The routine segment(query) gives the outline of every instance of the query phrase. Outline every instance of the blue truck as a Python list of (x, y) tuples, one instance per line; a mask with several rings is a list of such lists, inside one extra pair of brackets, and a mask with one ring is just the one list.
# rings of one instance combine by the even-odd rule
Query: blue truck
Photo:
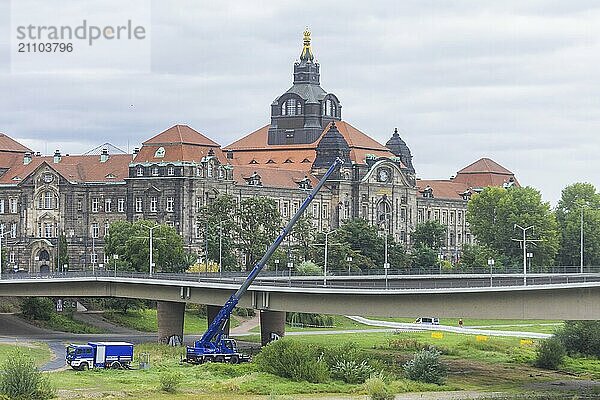
[(95, 368), (111, 368), (116, 369), (129, 368), (133, 360), (134, 344), (126, 342), (90, 342), (86, 345), (81, 345), (71, 344), (67, 346), (66, 357), (66, 364), (77, 370), (85, 370)]
[(250, 361), (250, 357), (239, 352), (235, 341), (227, 336), (225, 328), (233, 310), (241, 298), (247, 291), (249, 287), (264, 267), (269, 259), (288, 234), (329, 177), (345, 162), (338, 157), (310, 193), (276, 239), (271, 245), (258, 263), (254, 266), (249, 275), (241, 286), (226, 302), (201, 338), (192, 345), (186, 348), (186, 358), (181, 361), (193, 364), (200, 364), (206, 362), (223, 362), (236, 363)]

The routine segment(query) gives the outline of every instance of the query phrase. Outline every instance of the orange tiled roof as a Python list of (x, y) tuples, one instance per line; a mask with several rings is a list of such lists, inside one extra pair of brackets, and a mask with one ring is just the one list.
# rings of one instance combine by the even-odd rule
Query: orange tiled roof
[[(100, 157), (95, 155), (85, 155), (63, 156), (59, 163), (53, 163), (53, 156), (34, 157), (30, 163), (25, 166), (20, 159), (20, 163), (13, 166), (0, 178), (0, 183), (5, 184), (11, 183), (16, 184), (30, 175), (41, 165), (45, 163), (70, 182), (76, 182), (80, 183), (89, 182), (123, 182), (128, 175), (128, 168), (132, 156), (128, 154), (119, 154), (115, 155), (111, 155), (106, 162), (100, 162)], [(21, 178), (15, 181), (15, 177)]]
[[(171, 162), (192, 161), (199, 162), (212, 149), (219, 160), (223, 164), (227, 163), (226, 157), (221, 149), (219, 144), (215, 142), (186, 125), (175, 125), (150, 139), (144, 142), (142, 147), (135, 158), (134, 162)], [(156, 151), (162, 147), (165, 151), (163, 157), (156, 157)]]
[(450, 180), (417, 180), (417, 190), (422, 191), (428, 186), (432, 188), (434, 198), (445, 199), (455, 199), (462, 200), (463, 198), (461, 194), (467, 190), (468, 190), (468, 186), (462, 183), (458, 183)]
[(21, 153), (32, 152), (32, 150), (23, 145), (10, 137), (0, 132), (0, 152), (16, 152)]
[(518, 187), (519, 185), (513, 173), (496, 162), (488, 158), (482, 158), (457, 172), (457, 174), (453, 181), (462, 183), (470, 187), (477, 188), (493, 186), (501, 186), (511, 178), (515, 179), (515, 183)]
[[(230, 162), (235, 165), (258, 165), (276, 169), (310, 170), (316, 155), (316, 148), (321, 138), (328, 130), (331, 125), (326, 126), (320, 138), (309, 144), (269, 145), (267, 141), (269, 125), (266, 125), (225, 147), (225, 150), (234, 150), (234, 157)], [(364, 165), (367, 153), (382, 157), (396, 157), (387, 148), (345, 121), (338, 121), (336, 126), (350, 147), (350, 157), (353, 162)], [(288, 159), (293, 162), (284, 163)], [(301, 163), (305, 160), (310, 162)]]
[(306, 177), (310, 179), (313, 186), (317, 184), (318, 180), (313, 176), (309, 174), (304, 170), (276, 170), (266, 167), (259, 167), (252, 165), (248, 166), (236, 166), (233, 170), (235, 182), (240, 185), (246, 185), (247, 183), (244, 178), (248, 178), (255, 172), (261, 176), (261, 182), (264, 187), (274, 187), (297, 188), (299, 187), (298, 183)]

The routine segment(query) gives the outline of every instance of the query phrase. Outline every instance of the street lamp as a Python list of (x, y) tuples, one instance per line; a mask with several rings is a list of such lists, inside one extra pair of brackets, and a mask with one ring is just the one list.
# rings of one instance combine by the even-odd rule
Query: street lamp
[(526, 233), (529, 229), (533, 229), (534, 227), (533, 225), (528, 227), (523, 227), (517, 224), (514, 224), (514, 229), (518, 228), (522, 230), (523, 239), (513, 239), (514, 241), (518, 241), (522, 242), (523, 252), (523, 279), (524, 285), (527, 285), (527, 252), (526, 248), (527, 246), (527, 242), (536, 242), (541, 240), (531, 239), (526, 239)]
[(114, 264), (114, 275), (116, 278), (117, 274), (117, 260), (119, 259), (119, 255), (118, 254), (114, 254), (113, 256)]
[(488, 264), (490, 268), (490, 287), (494, 286), (493, 285), (493, 272), (492, 270), (495, 263), (495, 261), (493, 258), (489, 258), (491, 259), (488, 259)]
[(153, 233), (154, 229), (158, 228), (160, 225), (157, 224), (153, 226), (148, 226), (144, 224), (142, 226), (149, 230), (149, 275), (152, 276), (155, 264), (153, 261)]
[(348, 255), (346, 259), (346, 260), (348, 264), (348, 273), (349, 277), (351, 273), (351, 266), (350, 262), (351, 263), (353, 259), (352, 256)]

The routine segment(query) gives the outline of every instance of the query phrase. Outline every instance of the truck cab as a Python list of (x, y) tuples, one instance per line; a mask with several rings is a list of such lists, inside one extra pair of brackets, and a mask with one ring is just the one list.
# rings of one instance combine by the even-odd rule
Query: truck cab
[(86, 370), (94, 367), (94, 362), (95, 358), (94, 353), (94, 349), (89, 345), (78, 345), (72, 344), (67, 347), (66, 356), (66, 363), (74, 369), (79, 370)]

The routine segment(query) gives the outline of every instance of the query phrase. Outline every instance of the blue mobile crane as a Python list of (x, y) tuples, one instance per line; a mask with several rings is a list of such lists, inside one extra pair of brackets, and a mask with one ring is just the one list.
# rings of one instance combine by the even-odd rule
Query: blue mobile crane
[(228, 338), (224, 330), (233, 310), (272, 255), (285, 238), (290, 232), (292, 228), (330, 176), (339, 167), (343, 164), (343, 160), (337, 158), (310, 193), (279, 235), (260, 260), (253, 268), (242, 285), (226, 302), (201, 338), (195, 342), (193, 346), (186, 346), (186, 358), (182, 361), (194, 364), (200, 364), (206, 362), (226, 362), (235, 363), (250, 361), (250, 356), (239, 353), (235, 340)]

